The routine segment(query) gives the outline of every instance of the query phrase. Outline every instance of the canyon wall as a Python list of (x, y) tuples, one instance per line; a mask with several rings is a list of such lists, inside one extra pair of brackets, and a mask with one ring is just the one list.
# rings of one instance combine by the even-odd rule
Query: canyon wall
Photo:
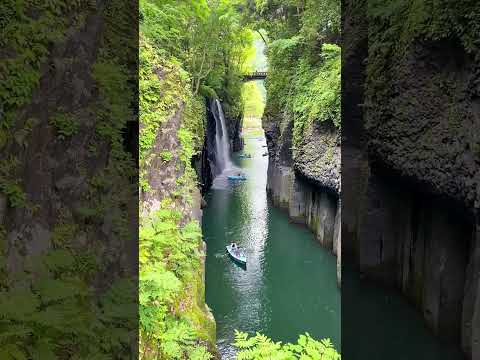
[(286, 210), (292, 221), (305, 224), (310, 228), (321, 245), (337, 255), (337, 277), (339, 285), (341, 280), (340, 262), (341, 258), (341, 231), (340, 227), (341, 221), (339, 201), (340, 181), (339, 171), (340, 163), (340, 148), (338, 131), (334, 128), (324, 124), (313, 125), (307, 132), (298, 149), (294, 160), (292, 149), (292, 121), (286, 117), (279, 122), (267, 116), (262, 120), (267, 142), (269, 157), (267, 191), (274, 205)]
[(138, 26), (131, 15), (137, 10), (134, 3), (115, 4), (102, 2), (94, 6), (86, 1), (69, 1), (47, 7), (45, 3), (17, 3), (14, 10), (7, 1), (1, 3), (3, 37), (0, 143), (0, 305), (2, 316), (2, 331), (1, 358), (59, 358), (63, 357), (104, 358), (136, 357), (138, 353), (138, 254), (137, 137), (138, 112), (137, 105), (138, 59), (136, 30)]
[(411, 38), (398, 40), (403, 46), (401, 56), (383, 57), (375, 49), (381, 41), (384, 48), (396, 46), (380, 34), (386, 30), (379, 30), (363, 8), (348, 9), (344, 26), (347, 46), (344, 55), (344, 77), (352, 80), (342, 86), (345, 107), (342, 122), (342, 225), (344, 261), (355, 265), (360, 273), (383, 284), (397, 288), (419, 309), (431, 331), (444, 341), (460, 345), (468, 359), (480, 359), (480, 269), (478, 243), (479, 171), (478, 133), (480, 120), (478, 101), (480, 69), (474, 60), (478, 55), (467, 49), (460, 39), (454, 35), (433, 39), (417, 34)]
[[(184, 162), (183, 158), (185, 144), (180, 139), (179, 132), (185, 129), (187, 124), (197, 121), (204, 124), (199, 126), (206, 133), (205, 122), (206, 124), (205, 112), (192, 115), (184, 102), (180, 102), (174, 114), (167, 119), (157, 130), (155, 134), (155, 140), (149, 152), (148, 167), (143, 168), (143, 175), (149, 186), (148, 190), (140, 191), (140, 211), (142, 224), (155, 216), (157, 210), (173, 209), (181, 214), (179, 226), (183, 228), (187, 224), (194, 221), (201, 225), (202, 212), (201, 208), (202, 202), (201, 189), (197, 185), (195, 174), (189, 170), (189, 164)], [(210, 353), (219, 358), (216, 348), (216, 327), (215, 320), (205, 301), (205, 262), (206, 244), (200, 240), (198, 244), (200, 261), (199, 269), (194, 269), (193, 277), (179, 303), (184, 303), (182, 310), (182, 316), (188, 319), (193, 324), (201, 343), (206, 345)], [(201, 145), (208, 141), (202, 132), (198, 139), (197, 149), (200, 155), (196, 158), (192, 158), (192, 165), (197, 165), (198, 176), (199, 182), (207, 184), (211, 176), (209, 167), (208, 148)], [(172, 154), (169, 158), (161, 157), (164, 153)], [(203, 103), (199, 102), (199, 107), (203, 107)], [(168, 206), (163, 205), (168, 200)], [(182, 179), (181, 183), (177, 179)]]

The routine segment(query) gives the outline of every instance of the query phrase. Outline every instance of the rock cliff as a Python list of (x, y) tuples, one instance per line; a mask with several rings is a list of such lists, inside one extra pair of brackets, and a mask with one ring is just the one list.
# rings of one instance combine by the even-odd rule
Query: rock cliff
[[(215, 341), (215, 321), (205, 301), (205, 284), (204, 273), (205, 245), (203, 241), (200, 227), (202, 213), (201, 209), (202, 199), (198, 182), (207, 183), (210, 175), (208, 165), (208, 149), (204, 149), (206, 128), (206, 112), (205, 101), (199, 96), (194, 96), (188, 86), (181, 82), (181, 69), (175, 64), (164, 61), (164, 64), (153, 63), (154, 56), (150, 56), (152, 63), (143, 73), (151, 80), (150, 70), (161, 82), (159, 86), (162, 91), (160, 99), (179, 99), (174, 103), (169, 103), (169, 112), (158, 112), (154, 105), (155, 117), (142, 117), (140, 124), (140, 136), (141, 142), (139, 167), (140, 177), (139, 212), (140, 216), (140, 300), (140, 317), (146, 318), (160, 308), (169, 312), (159, 327), (149, 327), (142, 323), (141, 341), (144, 345), (140, 355), (144, 357), (154, 356), (158, 346), (162, 350), (163, 343), (146, 334), (154, 333), (165, 327), (168, 332), (187, 327), (189, 331), (195, 338), (200, 350), (209, 352), (218, 358)], [(170, 293), (170, 298), (161, 297), (165, 293), (161, 287), (160, 296), (152, 292), (148, 281), (152, 277), (163, 277), (177, 285)], [(148, 60), (150, 55), (148, 44), (142, 44), (141, 55)], [(193, 166), (197, 164), (200, 173), (198, 177)], [(151, 109), (145, 106), (141, 109), (146, 113)], [(143, 96), (147, 93), (148, 89), (145, 85)], [(182, 351), (188, 352), (188, 348)]]
[[(3, 334), (11, 333), (1, 341), (1, 358), (70, 357), (78, 356), (111, 358), (138, 356), (137, 326), (138, 218), (136, 187), (138, 175), (136, 142), (125, 128), (135, 123), (135, 85), (139, 76), (135, 64), (138, 54), (133, 44), (139, 39), (128, 20), (136, 9), (130, 2), (121, 7), (111, 3), (95, 7), (85, 1), (63, 2), (61, 6), (47, 6), (43, 3), (18, 3), (12, 13), (10, 3), (1, 3), (3, 38), (0, 137), (0, 279)], [(14, 327), (26, 329), (22, 332), (12, 331)]]
[(274, 204), (287, 210), (290, 217), (293, 221), (306, 224), (313, 232), (319, 242), (337, 256), (337, 278), (340, 285), (341, 278), (340, 264), (341, 260), (340, 252), (341, 240), (339, 195), (340, 189), (340, 152), (339, 135), (336, 129), (325, 124), (319, 125), (313, 124), (311, 128), (307, 130), (305, 136), (296, 150), (294, 155), (292, 149), (292, 133), (293, 123), (291, 119), (285, 116), (281, 119), (267, 115), (263, 119), (263, 125), (267, 141), (269, 157), (267, 191)]
[[(424, 36), (413, 37), (397, 56), (381, 57), (376, 51), (379, 41), (384, 41), (384, 47), (393, 46), (384, 39), (376, 22), (367, 22), (366, 9), (356, 8), (347, 13), (345, 22), (348, 46), (345, 53), (345, 76), (354, 80), (343, 86), (351, 107), (346, 107), (343, 120), (342, 159), (342, 201), (345, 206), (342, 210), (343, 255), (344, 261), (355, 264), (363, 274), (385, 284), (396, 287), (421, 311), (426, 322), (435, 334), (445, 340), (460, 345), (469, 359), (478, 359), (480, 355), (480, 300), (478, 211), (479, 203), (479, 176), (478, 129), (480, 125), (478, 102), (480, 69), (474, 59), (479, 55), (471, 52), (455, 35), (434, 40)], [(392, 32), (395, 24), (392, 20)]]

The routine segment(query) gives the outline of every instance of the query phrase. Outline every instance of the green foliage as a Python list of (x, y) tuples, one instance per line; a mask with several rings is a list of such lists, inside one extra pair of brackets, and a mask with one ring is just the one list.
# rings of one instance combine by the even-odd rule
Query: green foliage
[(318, 341), (314, 339), (307, 333), (304, 335), (300, 335), (296, 344), (276, 342), (265, 336), (258, 333), (254, 336), (250, 338), (246, 333), (235, 331), (235, 341), (234, 346), (239, 350), (236, 357), (237, 360), (267, 360), (271, 359), (282, 360), (291, 360), (295, 359), (308, 360), (341, 360), (341, 355), (335, 349), (329, 339), (325, 339)]
[(126, 121), (132, 117), (132, 112), (129, 101), (132, 97), (132, 90), (128, 84), (128, 70), (121, 64), (106, 58), (105, 59), (99, 58), (93, 67), (92, 76), (96, 82), (101, 101), (96, 110), (97, 118), (96, 130), (99, 137), (106, 140), (114, 147), (113, 154), (119, 156), (122, 151), (121, 132), (125, 125)]
[(89, 358), (108, 359), (108, 354), (123, 353), (130, 339), (125, 338), (121, 329), (132, 326), (133, 315), (136, 310), (132, 305), (135, 301), (135, 287), (133, 282), (117, 281), (98, 299), (88, 285), (89, 268), (81, 267), (83, 257), (78, 257), (74, 252), (63, 250), (54, 250), (43, 254), (31, 261), (30, 271), (40, 275), (30, 286), (29, 271), (15, 275), (16, 281), (8, 284), (0, 293), (0, 306), (2, 310), (0, 318), (0, 328), (5, 329), (0, 336), (0, 358), (5, 359), (56, 359), (64, 356), (72, 359)]
[(391, 1), (387, 4), (379, 0), (372, 0), (367, 3), (367, 11), (369, 26), (369, 56), (367, 68), (367, 84), (366, 88), (367, 102), (377, 104), (386, 104), (393, 90), (389, 88), (391, 73), (390, 68), (398, 61), (405, 57), (414, 41), (425, 42), (435, 42), (446, 41), (457, 42), (467, 54), (474, 55), (478, 61), (480, 25), (480, 3), (476, 1), (470, 1), (454, 2), (446, 0), (397, 0)]
[(10, 157), (0, 160), (0, 190), (6, 197), (11, 207), (23, 207), (27, 205), (26, 196), (22, 188), (19, 180), (15, 176), (18, 168), (20, 164), (19, 160), (15, 156), (10, 156)]
[(299, 63), (292, 88), (292, 94), (288, 99), (287, 104), (294, 118), (294, 144), (300, 144), (304, 129), (309, 126), (315, 121), (320, 122), (332, 122), (336, 127), (340, 127), (341, 115), (341, 83), (340, 79), (341, 71), (341, 58), (340, 49), (337, 45), (329, 44), (323, 44), (322, 49), (322, 60), (318, 67), (314, 67), (306, 61), (302, 59)]
[[(48, 57), (50, 44), (63, 40), (65, 28), (76, 22), (81, 15), (90, 8), (90, 0), (64, 0), (53, 2), (48, 2), (36, 0), (17, 1), (13, 0), (7, 0), (0, 3), (0, 26), (2, 33), (0, 44), (4, 51), (0, 65), (0, 100), (1, 108), (0, 131), (0, 147), (2, 151), (14, 142), (24, 146), (26, 137), (31, 129), (28, 120), (23, 124), (18, 121), (17, 110), (30, 100), (40, 81), (40, 67)], [(12, 207), (24, 207), (26, 203), (26, 196), (21, 187), (20, 183), (15, 177), (15, 172), (5, 172), (6, 158), (0, 166), (0, 191), (7, 196)], [(8, 133), (15, 129), (15, 134)], [(77, 16), (70, 16), (73, 12)]]
[[(183, 215), (179, 209), (193, 200), (191, 195), (196, 185), (196, 175), (191, 163), (192, 157), (202, 149), (204, 142), (204, 123), (206, 116), (205, 100), (199, 94), (216, 95), (216, 90), (205, 80), (199, 81), (201, 76), (193, 74), (190, 50), (177, 48), (183, 42), (197, 49), (206, 39), (194, 44), (189, 43), (190, 31), (185, 30), (186, 22), (204, 21), (196, 17), (211, 10), (206, 3), (182, 1), (176, 3), (169, 1), (164, 2), (142, 1), (140, 8), (142, 20), (140, 36), (140, 156), (140, 184), (143, 191), (151, 190), (145, 175), (149, 170), (151, 160), (158, 156), (164, 161), (173, 162), (180, 175), (176, 180), (176, 189), (162, 200), (160, 210), (150, 215), (142, 214), (140, 230), (140, 358), (145, 359), (191, 359), (206, 360), (212, 358), (206, 347), (215, 336), (206, 320), (203, 298), (201, 268), (201, 232), (197, 221), (182, 225)], [(152, 150), (158, 138), (167, 127), (178, 131), (169, 134), (179, 139), (179, 148), (165, 150), (156, 155)], [(206, 31), (198, 28), (194, 33)]]
[(73, 135), (78, 132), (79, 128), (79, 124), (75, 120), (75, 119), (71, 114), (63, 113), (58, 113), (52, 116), (49, 123), (56, 127), (59, 139), (65, 139)]
[(160, 153), (160, 157), (161, 157), (163, 161), (168, 162), (172, 160), (173, 156), (173, 154), (169, 151), (167, 150), (165, 150)]
[(141, 357), (145, 359), (211, 359), (206, 347), (200, 343), (201, 334), (200, 329), (191, 320), (189, 315), (197, 305), (195, 299), (196, 295), (194, 291), (188, 289), (188, 285), (194, 279), (200, 264), (200, 255), (201, 231), (197, 222), (191, 222), (183, 226), (179, 225), (183, 214), (171, 208), (168, 202), (164, 202), (164, 206), (149, 219), (145, 219), (140, 229), (140, 279), (139, 286), (141, 341)]
[(160, 57), (150, 43), (148, 39), (141, 35), (140, 42), (139, 65), (139, 98), (140, 120), (141, 125), (139, 137), (139, 159), (141, 163), (146, 160), (147, 154), (154, 144), (160, 125), (168, 120), (178, 109), (179, 103), (186, 100), (188, 95), (188, 84), (189, 78), (187, 73), (183, 71), (177, 62), (172, 61), (168, 61)]
[(289, 1), (273, 0), (257, 0), (253, 11), (257, 19), (257, 28), (264, 28), (268, 34), (268, 48), (269, 72), (266, 82), (267, 91), (266, 118), (277, 122), (285, 115), (293, 117), (294, 127), (293, 146), (297, 147), (305, 130), (315, 122), (327, 122), (338, 128), (340, 127), (341, 52), (338, 45), (340, 36), (340, 2), (332, 0), (293, 0)]
[(140, 33), (148, 40), (157, 56), (168, 61), (180, 63), (182, 68), (189, 74), (190, 87), (194, 95), (200, 94), (204, 96), (219, 97), (226, 103), (230, 116), (238, 116), (241, 112), (240, 100), (242, 75), (246, 70), (247, 59), (252, 53), (252, 34), (250, 30), (243, 26), (240, 15), (233, 1), (227, 0), (212, 2), (201, 0), (162, 1), (142, 0), (140, 4)]
[(49, 47), (52, 42), (57, 42), (63, 39), (65, 29), (79, 19), (68, 15), (74, 13), (81, 17), (82, 9), (87, 9), (90, 5), (90, 0), (70, 0), (50, 1), (28, 0), (19, 2), (14, 0), (1, 1), (0, 7), (2, 36), (0, 42), (6, 56), (0, 65), (1, 72), (0, 91), (0, 102), (3, 107), (3, 117), (0, 127), (9, 128), (15, 123), (15, 113), (19, 106), (23, 105), (30, 99), (40, 80), (40, 66), (46, 59), (49, 52)]
[(316, 43), (331, 42), (338, 43), (340, 31), (340, 2), (332, 0), (255, 0), (255, 7), (248, 10), (254, 13), (254, 22), (253, 26), (258, 29), (264, 29), (270, 39), (286, 39), (295, 34), (299, 34), (305, 41), (309, 43), (309, 48), (313, 48)]
[[(184, 158), (185, 164), (190, 164), (190, 160), (192, 156), (198, 154), (204, 146), (205, 131), (206, 111), (205, 103), (204, 99), (199, 96), (190, 96), (186, 102), (183, 115), (182, 127), (189, 132), (192, 138), (191, 143), (187, 144), (182, 142), (182, 151), (187, 152)], [(182, 138), (180, 138), (181, 142)]]
[(14, 181), (10, 181), (0, 181), (0, 190), (6, 195), (9, 202), (10, 206), (15, 207), (24, 207), (26, 203), (26, 195), (19, 184)]

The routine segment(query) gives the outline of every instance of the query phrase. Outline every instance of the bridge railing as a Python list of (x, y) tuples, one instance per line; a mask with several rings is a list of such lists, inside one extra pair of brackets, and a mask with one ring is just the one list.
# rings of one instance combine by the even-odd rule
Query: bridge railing
[(244, 80), (262, 79), (265, 79), (267, 76), (267, 72), (257, 71), (255, 72), (249, 73), (244, 75)]

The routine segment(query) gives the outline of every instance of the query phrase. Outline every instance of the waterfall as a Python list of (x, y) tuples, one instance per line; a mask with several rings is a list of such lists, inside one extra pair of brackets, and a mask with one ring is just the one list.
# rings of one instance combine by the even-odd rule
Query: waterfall
[(216, 148), (216, 167), (218, 173), (221, 173), (226, 169), (230, 168), (231, 166), (228, 132), (227, 133), (225, 122), (225, 118), (221, 104), (219, 100), (215, 98), (215, 109), (212, 111), (214, 115), (216, 122), (216, 134), (215, 138)]

